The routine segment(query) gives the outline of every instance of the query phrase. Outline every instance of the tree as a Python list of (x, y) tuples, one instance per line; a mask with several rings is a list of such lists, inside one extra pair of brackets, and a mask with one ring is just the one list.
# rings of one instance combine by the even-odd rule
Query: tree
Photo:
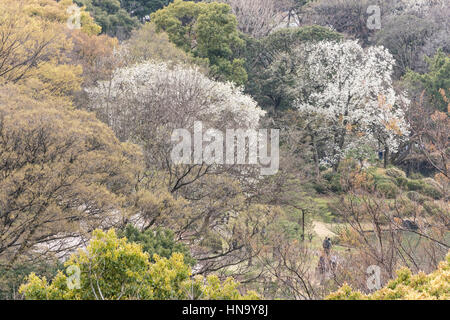
[(427, 64), (426, 57), (434, 56), (439, 49), (442, 49), (447, 55), (450, 51), (450, 43), (447, 35), (450, 29), (447, 17), (450, 9), (448, 2), (439, 0), (433, 1), (420, 1), (399, 0), (391, 2), (385, 0), (383, 4), (382, 21), (382, 28), (376, 32), (374, 38), (377, 44), (385, 46), (393, 55), (397, 62), (395, 69), (395, 77), (401, 77), (410, 69), (416, 72), (425, 72)]
[(369, 42), (368, 38), (370, 37), (371, 31), (367, 25), (368, 14), (366, 12), (369, 5), (376, 5), (378, 1), (356, 0), (323, 0), (319, 1), (312, 1), (308, 7), (306, 13), (306, 21), (323, 26), (328, 26), (337, 32), (346, 34), (357, 39), (361, 40), (362, 44), (367, 45)]
[(174, 232), (168, 229), (161, 228), (149, 229), (142, 231), (131, 225), (127, 225), (124, 231), (119, 231), (117, 236), (121, 237), (122, 235), (128, 239), (128, 241), (140, 244), (143, 251), (149, 254), (150, 260), (153, 264), (155, 262), (153, 258), (155, 254), (162, 258), (166, 258), (169, 259), (173, 253), (179, 253), (183, 254), (185, 263), (193, 267), (196, 262), (191, 256), (189, 249), (183, 243), (175, 241), (174, 236), (175, 238)]
[(411, 15), (402, 15), (400, 16), (392, 16), (386, 19), (384, 26), (375, 36), (377, 44), (385, 46), (394, 57), (397, 63), (395, 67), (397, 77), (402, 76), (408, 69), (417, 70), (423, 70), (423, 62), (421, 58), (422, 50), (429, 38), (433, 37), (436, 26), (431, 21)]
[(156, 26), (158, 31), (165, 31), (169, 36), (170, 41), (195, 57), (201, 59), (206, 59), (210, 66), (210, 73), (215, 79), (232, 81), (239, 85), (244, 84), (247, 80), (247, 75), (243, 66), (244, 61), (235, 57), (235, 50), (244, 45), (243, 41), (239, 36), (236, 17), (232, 14), (230, 6), (216, 2), (210, 3), (196, 3), (189, 1), (175, 0), (175, 2), (151, 15), (151, 20)]
[(142, 167), (139, 149), (134, 145), (120, 143), (108, 127), (96, 119), (92, 113), (74, 110), (59, 99), (41, 101), (30, 98), (31, 93), (25, 94), (12, 85), (0, 87), (0, 249), (0, 256), (3, 263), (13, 264), (16, 259), (38, 249), (43, 256), (47, 251), (63, 252), (79, 244), (92, 229), (100, 225), (119, 223), (122, 215), (128, 215), (126, 199), (133, 192), (137, 176)]
[(380, 47), (371, 47), (365, 50), (355, 41), (343, 42), (322, 42), (301, 47), (291, 56), (281, 56), (282, 62), (287, 63), (294, 59), (304, 62), (300, 64), (292, 63), (296, 68), (294, 79), (298, 98), (297, 109), (306, 116), (322, 120), (327, 124), (329, 131), (329, 144), (321, 159), (324, 164), (332, 165), (336, 171), (341, 159), (350, 153), (368, 145), (377, 148), (377, 144), (381, 144), (387, 153), (396, 151), (401, 140), (405, 138), (409, 132), (404, 117), (403, 108), (406, 101), (402, 94), (397, 94), (392, 86), (391, 74), (394, 62), (392, 56), (384, 49)]
[(146, 17), (149, 17), (150, 14), (156, 11), (161, 9), (166, 6), (174, 0), (120, 0), (121, 6), (123, 8), (132, 16), (135, 16), (139, 18), (139, 20), (146, 20)]
[(266, 36), (281, 24), (284, 18), (284, 12), (287, 6), (287, 1), (257, 0), (223, 0), (222, 2), (229, 4), (231, 7), (235, 16), (237, 17), (239, 30), (255, 38), (258, 38)]
[(318, 26), (307, 26), (298, 28), (286, 28), (275, 31), (266, 37), (258, 40), (247, 38), (247, 43), (244, 54), (249, 80), (246, 86), (246, 92), (252, 95), (261, 107), (266, 110), (272, 110), (276, 111), (285, 110), (293, 107), (295, 97), (289, 88), (292, 84), (292, 74), (294, 66), (281, 64), (277, 60), (279, 56), (284, 54), (290, 55), (297, 46), (311, 42), (328, 41), (337, 41), (343, 39), (342, 35), (327, 28)]
[(36, 92), (41, 91), (62, 96), (79, 89), (81, 81), (81, 67), (69, 65), (65, 55), (71, 48), (71, 42), (67, 36), (65, 23), (69, 17), (65, 10), (69, 2), (59, 3), (50, 0), (16, 1), (5, 0), (0, 3), (0, 10), (2, 14), (0, 18), (0, 33), (4, 35), (0, 49), (0, 81), (16, 83), (23, 83), (27, 82), (27, 86), (36, 88)]
[(118, 300), (123, 299), (141, 300), (194, 299), (257, 299), (256, 293), (241, 295), (237, 289), (238, 284), (229, 278), (221, 284), (217, 277), (209, 277), (206, 281), (200, 277), (190, 280), (191, 270), (184, 262), (183, 255), (175, 252), (169, 259), (154, 255), (154, 263), (150, 263), (148, 253), (143, 252), (140, 245), (128, 242), (126, 238), (119, 239), (112, 228), (106, 233), (100, 230), (93, 231), (93, 237), (85, 251), (81, 250), (70, 258), (65, 264), (68, 270), (79, 270), (79, 282), (73, 280), (60, 271), (49, 285), (45, 277), (41, 278), (32, 273), (25, 284), (21, 286), (20, 291), (26, 299), (45, 300)]
[(415, 275), (407, 268), (403, 268), (397, 271), (397, 278), (392, 280), (383, 288), (371, 294), (365, 295), (358, 291), (353, 291), (350, 286), (345, 285), (338, 290), (327, 297), (328, 300), (448, 300), (450, 297), (450, 283), (448, 280), (448, 274), (450, 270), (450, 252), (444, 261), (440, 263), (437, 270), (427, 275), (422, 272)]
[(168, 35), (164, 32), (156, 32), (156, 26), (152, 23), (146, 23), (139, 29), (133, 31), (131, 37), (126, 42), (122, 44), (122, 48), (127, 52), (125, 54), (128, 65), (149, 61), (153, 61), (171, 63), (179, 63), (186, 64), (193, 63), (194, 59), (187, 54), (181, 49), (175, 46), (169, 39)]
[(429, 69), (427, 73), (422, 74), (409, 70), (407, 72), (404, 78), (404, 80), (412, 85), (412, 87), (419, 91), (425, 90), (430, 101), (431, 106), (442, 112), (448, 112), (448, 102), (446, 95), (450, 90), (450, 56), (441, 50), (440, 50), (432, 57), (426, 57), (426, 61)]
[(132, 30), (136, 28), (139, 24), (139, 21), (135, 18), (131, 17), (125, 9), (121, 8), (121, 4), (119, 0), (75, 0), (74, 2), (81, 6), (85, 7), (87, 11), (91, 13), (92, 16), (101, 27), (102, 32), (110, 36), (116, 37), (122, 40), (128, 38)]
[[(120, 140), (137, 139), (144, 144), (148, 157), (149, 163), (165, 164), (166, 160), (158, 160), (150, 161), (151, 157), (158, 157), (160, 152), (164, 152), (168, 160), (170, 156), (170, 141), (166, 138), (171, 136), (173, 130), (179, 128), (192, 129), (194, 116), (197, 121), (203, 121), (205, 126), (210, 125), (219, 129), (224, 129), (228, 127), (247, 128), (257, 128), (260, 118), (266, 113), (260, 109), (252, 98), (242, 93), (241, 89), (230, 83), (222, 83), (211, 80), (202, 74), (198, 68), (181, 65), (170, 66), (164, 63), (145, 62), (131, 67), (118, 69), (114, 72), (110, 81), (99, 82), (97, 86), (86, 89), (91, 99), (90, 104), (90, 109), (96, 111), (99, 117), (114, 129)], [(159, 148), (160, 144), (164, 144), (165, 148)]]
[(170, 137), (174, 129), (184, 128), (191, 131), (195, 120), (202, 121), (205, 129), (209, 127), (224, 131), (230, 128), (258, 128), (260, 120), (265, 113), (257, 106), (256, 102), (232, 84), (213, 81), (202, 74), (198, 69), (181, 65), (168, 66), (166, 63), (145, 63), (116, 70), (111, 81), (99, 82), (97, 86), (87, 90), (91, 99), (89, 107), (97, 112), (99, 118), (111, 125), (121, 140), (137, 141), (145, 150), (148, 175), (144, 183), (163, 185), (167, 191), (158, 193), (158, 201), (154, 201), (151, 193), (143, 198), (148, 199), (148, 205), (139, 205), (143, 209), (139, 214), (144, 228), (160, 226), (173, 230), (177, 238), (191, 245), (193, 255), (199, 262), (198, 272), (203, 274), (224, 269), (232, 265), (243, 265), (239, 268), (234, 268), (233, 273), (248, 272), (247, 264), (242, 264), (258, 254), (257, 239), (261, 237), (260, 231), (273, 220), (278, 211), (267, 199), (267, 205), (257, 205), (257, 196), (263, 197), (257, 185), (261, 185), (268, 197), (274, 197), (274, 192), (270, 189), (275, 183), (269, 181), (265, 183), (254, 166), (237, 166), (205, 163), (177, 164), (172, 161)]

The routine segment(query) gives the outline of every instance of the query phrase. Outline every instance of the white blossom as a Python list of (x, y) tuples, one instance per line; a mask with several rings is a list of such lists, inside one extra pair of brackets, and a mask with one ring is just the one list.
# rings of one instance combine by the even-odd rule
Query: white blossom
[(384, 47), (371, 47), (365, 50), (355, 41), (345, 41), (343, 42), (321, 42), (298, 48), (296, 54), (302, 56), (303, 62), (297, 71), (297, 78), (298, 90), (302, 92), (296, 106), (299, 111), (310, 117), (319, 117), (329, 129), (329, 142), (328, 155), (325, 160), (330, 163), (336, 163), (350, 151), (368, 144), (381, 144), (395, 152), (401, 140), (407, 136), (408, 129), (401, 106), (407, 102), (403, 95), (396, 94), (392, 84), (392, 73), (394, 62), (392, 55)]

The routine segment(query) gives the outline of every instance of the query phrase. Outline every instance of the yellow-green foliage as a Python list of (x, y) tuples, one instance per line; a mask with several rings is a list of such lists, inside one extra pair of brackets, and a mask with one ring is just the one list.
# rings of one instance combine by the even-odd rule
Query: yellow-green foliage
[(74, 109), (57, 99), (36, 100), (24, 94), (15, 86), (9, 85), (0, 88), (0, 205), (3, 214), (7, 219), (0, 222), (1, 259), (10, 253), (17, 257), (25, 253), (43, 240), (73, 232), (88, 233), (113, 215), (127, 214), (127, 209), (135, 205), (126, 200), (133, 194), (137, 175), (142, 171), (141, 160), (142, 156), (137, 146), (129, 143), (121, 143), (110, 129), (91, 113)]
[(450, 300), (450, 251), (444, 261), (440, 263), (438, 269), (434, 272), (428, 275), (422, 272), (415, 275), (407, 268), (403, 268), (397, 271), (397, 278), (391, 281), (383, 288), (371, 294), (366, 295), (358, 291), (353, 291), (350, 286), (345, 285), (335, 292), (329, 295), (326, 299), (333, 300)]
[(168, 35), (164, 32), (156, 32), (156, 26), (152, 23), (147, 23), (141, 28), (133, 32), (131, 38), (126, 42), (126, 46), (128, 55), (129, 63), (136, 63), (150, 60), (179, 63), (188, 63), (193, 59), (187, 55), (183, 50), (177, 47), (169, 41)]
[[(66, 10), (73, 5), (72, 0), (57, 1), (51, 0), (1, 0), (0, 5), (0, 34), (2, 34), (2, 45), (0, 49), (0, 82), (12, 82), (34, 88), (38, 92), (49, 93), (53, 95), (63, 96), (80, 89), (82, 71), (81, 67), (70, 64), (69, 56), (73, 47), (70, 35), (73, 30), (68, 29), (68, 22), (70, 15), (70, 10)], [(100, 28), (83, 8), (80, 11), (81, 32), (91, 36), (100, 33)]]
[(32, 273), (28, 277), (26, 283), (22, 285), (19, 291), (28, 299), (44, 300), (63, 299), (73, 300), (86, 299), (215, 299), (256, 299), (259, 297), (254, 293), (242, 296), (237, 289), (239, 284), (230, 278), (221, 283), (217, 276), (211, 276), (205, 279), (199, 276), (191, 280), (191, 269), (184, 261), (183, 254), (175, 253), (168, 259), (154, 255), (155, 264), (150, 262), (148, 254), (142, 251), (142, 247), (137, 244), (128, 242), (126, 238), (119, 239), (113, 229), (106, 232), (96, 230), (86, 250), (80, 250), (69, 259), (65, 264), (67, 268), (75, 266), (80, 269), (80, 280), (79, 287), (69, 288), (68, 281), (72, 279), (60, 271), (50, 284), (45, 277), (41, 278)]

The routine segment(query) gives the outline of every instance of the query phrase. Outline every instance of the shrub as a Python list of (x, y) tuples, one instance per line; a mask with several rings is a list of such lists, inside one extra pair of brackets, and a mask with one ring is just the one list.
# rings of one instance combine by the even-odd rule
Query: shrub
[(436, 202), (434, 201), (427, 201), (423, 203), (423, 208), (426, 210), (424, 211), (430, 215), (438, 216), (442, 216), (446, 214), (448, 215), (449, 213)]
[(434, 188), (439, 190), (443, 189), (442, 185), (435, 180), (431, 178), (426, 178), (422, 180), (424, 183)]
[(414, 180), (408, 180), (407, 185), (408, 190), (411, 191), (415, 191), (422, 190), (424, 186), (424, 183), (422, 181)]
[(341, 175), (342, 174), (331, 171), (329, 171), (325, 173), (321, 176), (327, 181), (327, 188), (331, 191), (337, 193), (343, 192), (343, 188), (341, 184)]
[(385, 173), (387, 174), (385, 175), (395, 178), (406, 178), (406, 174), (402, 171), (396, 168), (388, 168)]
[(125, 237), (128, 241), (142, 245), (142, 250), (149, 254), (149, 259), (152, 263), (156, 262), (153, 258), (155, 254), (162, 258), (170, 259), (173, 253), (179, 253), (183, 254), (185, 263), (191, 266), (194, 266), (196, 262), (192, 257), (189, 248), (181, 242), (177, 242), (173, 231), (159, 227), (142, 231), (131, 225), (127, 225), (124, 230), (117, 233), (119, 238)]
[(395, 182), (399, 187), (404, 188), (406, 187), (408, 183), (408, 179), (404, 177), (397, 177), (396, 179), (395, 177)]
[(326, 194), (328, 190), (327, 185), (325, 183), (318, 181), (312, 184), (313, 189), (318, 193), (321, 194)]
[(406, 193), (406, 196), (412, 201), (416, 202), (420, 204), (423, 204), (428, 198), (415, 191), (410, 191)]
[[(90, 242), (85, 251), (80, 250), (65, 263), (65, 267), (74, 267), (79, 270), (78, 281), (60, 271), (49, 284), (45, 277), (40, 278), (32, 272), (27, 278), (27, 282), (20, 287), (19, 292), (23, 294), (26, 299), (41, 300), (116, 300), (120, 299), (143, 300), (219, 299), (223, 300), (254, 299), (260, 298), (253, 291), (244, 296), (240, 294), (238, 288), (239, 284), (230, 278), (221, 282), (217, 276), (209, 276), (205, 279), (202, 275), (191, 279), (191, 269), (184, 261), (183, 254), (175, 253), (168, 259), (154, 255), (154, 263), (150, 262), (148, 253), (142, 251), (142, 246), (135, 243), (128, 242), (126, 238), (119, 239), (113, 229), (107, 232), (96, 230)], [(69, 283), (78, 285), (71, 287)]]
[(343, 188), (341, 184), (341, 178), (340, 174), (337, 174), (333, 176), (330, 182), (330, 184), (329, 186), (331, 191), (337, 193), (339, 193), (343, 191)]
[(399, 191), (397, 187), (394, 183), (390, 182), (380, 182), (376, 187), (377, 191), (378, 191), (386, 197), (390, 199), (394, 199), (399, 193)]
[(419, 180), (424, 178), (422, 174), (413, 172), (413, 173), (410, 174), (409, 178), (415, 180)]
[(421, 191), (421, 193), (432, 198), (436, 200), (439, 199), (441, 199), (443, 197), (443, 193), (439, 190), (431, 186), (427, 185), (425, 185)]
[(353, 291), (351, 287), (346, 284), (337, 291), (329, 295), (326, 299), (331, 300), (440, 300), (450, 300), (450, 283), (449, 279), (450, 265), (450, 251), (445, 260), (439, 264), (438, 269), (432, 273), (428, 275), (422, 272), (415, 275), (407, 268), (403, 268), (397, 271), (397, 278), (392, 280), (383, 288), (371, 294), (366, 295), (358, 291)]

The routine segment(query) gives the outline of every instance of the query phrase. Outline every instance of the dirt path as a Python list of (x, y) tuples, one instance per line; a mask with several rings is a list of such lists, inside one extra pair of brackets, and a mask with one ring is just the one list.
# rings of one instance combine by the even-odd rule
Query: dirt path
[(326, 224), (320, 221), (314, 221), (313, 224), (313, 228), (314, 232), (318, 235), (319, 238), (332, 237), (336, 235), (328, 228)]

